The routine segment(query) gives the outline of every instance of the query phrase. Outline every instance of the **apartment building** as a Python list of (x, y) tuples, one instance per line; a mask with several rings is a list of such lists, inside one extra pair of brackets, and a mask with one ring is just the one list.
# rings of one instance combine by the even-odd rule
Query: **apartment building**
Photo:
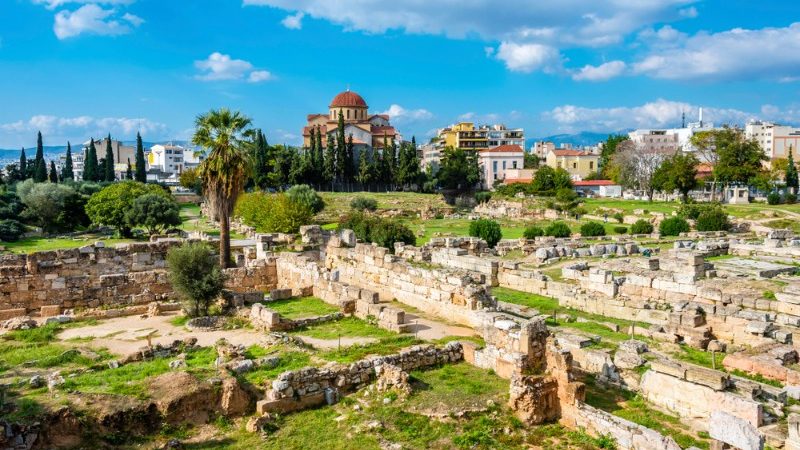
[(640, 129), (629, 133), (630, 139), (640, 150), (648, 152), (675, 153), (681, 146), (679, 136), (674, 130), (660, 130)]
[(495, 183), (504, 181), (510, 170), (522, 169), (524, 165), (524, 151), (522, 146), (516, 145), (502, 145), (492, 148), (483, 150), (479, 152), (479, 164), (482, 170), (482, 181), (484, 189), (493, 189)]
[(597, 154), (578, 150), (568, 149), (556, 149), (548, 152), (546, 159), (546, 164), (554, 169), (561, 168), (566, 170), (574, 180), (583, 180), (591, 174), (598, 172), (600, 156)]
[[(122, 179), (127, 170), (128, 160), (134, 165), (135, 159), (135, 147), (125, 145), (120, 141), (111, 139), (111, 143), (112, 153), (114, 157), (114, 169), (117, 179)], [(73, 172), (76, 179), (82, 179), (86, 155), (88, 151), (91, 140), (83, 142), (82, 151), (73, 152), (72, 156), (73, 162)], [(107, 144), (109, 139), (107, 137), (100, 140), (95, 140), (94, 145), (98, 160), (102, 159), (106, 157)]]
[(148, 170), (161, 172), (162, 176), (166, 178), (177, 177), (183, 170), (185, 166), (184, 157), (186, 150), (184, 147), (169, 144), (165, 145), (158, 144), (152, 146), (147, 155)]
[(488, 126), (487, 139), (489, 148), (509, 145), (513, 146), (517, 146), (523, 149), (525, 148), (524, 130), (521, 128), (516, 128), (510, 129), (501, 124), (497, 124)]
[(755, 139), (770, 159), (783, 158), (787, 158), (789, 149), (791, 149), (796, 160), (797, 158), (797, 150), (800, 145), (800, 128), (796, 127), (786, 126), (771, 122), (753, 120), (747, 123), (745, 127), (745, 136), (749, 139)]

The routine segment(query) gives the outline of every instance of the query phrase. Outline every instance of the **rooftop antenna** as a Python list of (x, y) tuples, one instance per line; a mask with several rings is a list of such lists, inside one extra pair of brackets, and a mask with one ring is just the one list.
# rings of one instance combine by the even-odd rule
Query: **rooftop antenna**
[(699, 109), (699, 120), (700, 128), (704, 127), (703, 126), (703, 109), (701, 106)]
[(685, 115), (685, 111), (682, 111), (682, 124), (681, 128), (686, 128)]

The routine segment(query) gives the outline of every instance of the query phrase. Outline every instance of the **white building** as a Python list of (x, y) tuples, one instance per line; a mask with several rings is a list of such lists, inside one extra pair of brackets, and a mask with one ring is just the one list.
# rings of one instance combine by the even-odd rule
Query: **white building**
[(749, 139), (755, 139), (770, 159), (783, 158), (787, 158), (790, 147), (793, 151), (793, 155), (797, 160), (797, 150), (800, 143), (800, 128), (797, 127), (785, 126), (771, 122), (753, 120), (747, 123), (745, 129), (745, 136)]
[(194, 151), (190, 149), (184, 149), (184, 168), (187, 169), (196, 168), (202, 163), (206, 156), (204, 152), (200, 150)]
[(166, 145), (157, 144), (152, 146), (147, 156), (148, 169), (153, 170), (160, 171), (164, 178), (177, 178), (183, 170), (185, 166), (184, 157), (185, 149), (180, 146), (170, 144)]
[(422, 171), (428, 171), (429, 169), (434, 173), (439, 170), (442, 148), (434, 143), (426, 143), (418, 146), (418, 154)]
[(524, 165), (524, 152), (522, 147), (517, 145), (505, 145), (483, 150), (479, 152), (479, 164), (482, 169), (483, 188), (492, 190), (496, 182), (505, 180), (508, 170), (522, 169)]
[(521, 128), (516, 128), (510, 129), (501, 124), (489, 125), (487, 134), (488, 146), (490, 148), (508, 145), (514, 145), (524, 149), (525, 145), (524, 130)]
[(686, 152), (693, 152), (697, 150), (691, 143), (691, 139), (697, 132), (704, 131), (710, 131), (715, 129), (714, 124), (703, 121), (703, 112), (701, 107), (699, 113), (698, 122), (692, 122), (679, 128), (661, 129), (643, 129), (635, 130), (629, 133), (629, 137), (633, 142), (649, 151), (653, 151), (674, 152), (680, 149)]

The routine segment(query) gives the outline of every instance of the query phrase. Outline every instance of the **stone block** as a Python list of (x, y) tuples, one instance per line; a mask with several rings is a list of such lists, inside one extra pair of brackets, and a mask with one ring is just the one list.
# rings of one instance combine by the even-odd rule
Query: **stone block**
[(61, 305), (45, 305), (40, 308), (40, 315), (44, 318), (49, 317), (56, 316), (61, 314)]
[(695, 367), (688, 367), (686, 371), (686, 380), (691, 382), (709, 387), (717, 391), (721, 391), (727, 388), (730, 379), (729, 375), (723, 372), (710, 369)]
[(709, 423), (709, 435), (714, 439), (741, 450), (763, 450), (764, 446), (764, 438), (759, 432), (757, 428), (747, 421), (723, 411), (713, 411)]

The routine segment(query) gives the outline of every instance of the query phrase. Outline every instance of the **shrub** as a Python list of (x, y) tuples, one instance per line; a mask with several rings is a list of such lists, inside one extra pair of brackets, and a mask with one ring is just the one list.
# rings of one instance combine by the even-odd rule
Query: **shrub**
[(677, 236), (684, 232), (688, 232), (690, 229), (688, 222), (684, 219), (680, 217), (671, 217), (662, 221), (659, 226), (659, 231), (662, 236)]
[(127, 220), (131, 226), (140, 226), (145, 228), (150, 235), (157, 234), (167, 229), (172, 226), (177, 226), (181, 224), (182, 220), (180, 216), (180, 207), (174, 199), (155, 194), (148, 194), (137, 198), (133, 203), (131, 210), (128, 211)]
[(771, 192), (771, 193), (767, 195), (767, 203), (770, 205), (775, 205), (780, 204), (781, 200), (781, 195), (776, 192)]
[(523, 235), (526, 239), (534, 239), (535, 237), (544, 236), (544, 231), (541, 227), (534, 225), (530, 225), (524, 230)]
[(787, 193), (785, 196), (785, 202), (788, 204), (795, 204), (797, 201), (797, 195), (793, 193)]
[(484, 203), (489, 201), (490, 200), (492, 195), (491, 192), (486, 191), (482, 191), (480, 192), (476, 192), (475, 195), (475, 199), (478, 204)]
[(628, 232), (628, 228), (624, 226), (616, 226), (613, 228), (615, 233), (620, 234), (625, 234)]
[(25, 231), (25, 227), (19, 222), (15, 220), (11, 219), (4, 219), (0, 221), (0, 241), (4, 241), (9, 242), (17, 241), (20, 237)]
[(619, 223), (623, 223), (624, 221), (624, 214), (621, 212), (615, 212), (612, 217)]
[(311, 210), (313, 214), (315, 214), (323, 210), (325, 206), (324, 200), (316, 193), (316, 191), (306, 184), (302, 184), (293, 186), (287, 190), (286, 189), (285, 195), (293, 202), (300, 205), (303, 205)]
[(310, 223), (314, 213), (307, 205), (295, 203), (285, 194), (271, 194), (260, 192), (242, 194), (236, 204), (234, 215), (241, 218), (245, 224), (255, 227), (258, 232), (268, 232), (296, 233), (300, 226)]
[(194, 242), (170, 249), (167, 255), (167, 262), (171, 284), (175, 290), (184, 301), (184, 308), (187, 314), (194, 317), (208, 314), (210, 304), (220, 293), (223, 287), (225, 277), (218, 263), (218, 259), (207, 245), (201, 242)]
[(535, 192), (532, 184), (528, 183), (513, 183), (505, 185), (498, 186), (495, 190), (495, 194), (502, 196), (509, 197), (515, 197), (518, 193), (522, 193), (526, 195), (533, 195)]
[(153, 184), (146, 184), (134, 181), (123, 181), (111, 184), (92, 195), (86, 205), (86, 212), (93, 223), (116, 227), (121, 235), (126, 236), (130, 235), (131, 226), (127, 219), (128, 212), (132, 209), (133, 203), (138, 197), (149, 194), (154, 194), (169, 198), (170, 194), (161, 187)]
[(725, 212), (722, 208), (714, 208), (702, 212), (697, 219), (696, 224), (696, 229), (699, 231), (724, 231), (730, 229), (731, 225)]
[(654, 229), (653, 225), (648, 221), (644, 219), (639, 219), (631, 226), (630, 231), (631, 234), (651, 234)]
[(603, 225), (599, 223), (595, 222), (588, 222), (581, 225), (580, 230), (582, 236), (584, 237), (605, 236), (606, 233)]
[(545, 235), (560, 238), (568, 237), (571, 236), (571, 230), (567, 224), (563, 222), (558, 221), (550, 224), (545, 230)]
[(72, 188), (64, 184), (48, 183), (34, 183), (31, 178), (18, 185), (18, 192), (19, 198), (26, 208), (20, 216), (27, 222), (41, 227), (44, 232), (65, 231), (73, 230), (79, 226), (89, 224), (84, 209), (85, 199)]
[(412, 231), (407, 227), (398, 221), (391, 219), (386, 219), (357, 212), (344, 217), (339, 223), (338, 230), (349, 229), (353, 230), (357, 238), (363, 241), (377, 244), (394, 252), (394, 244), (397, 242), (402, 242), (409, 245), (416, 245), (416, 239)]
[(350, 206), (353, 209), (359, 211), (375, 211), (377, 208), (377, 201), (373, 198), (362, 196), (357, 196), (351, 201)]
[(677, 212), (679, 217), (687, 219), (696, 220), (699, 215), (707, 208), (707, 206), (695, 203), (685, 203), (680, 205)]
[(502, 239), (502, 234), (500, 226), (496, 221), (488, 219), (478, 219), (470, 223), (469, 230), (469, 236), (478, 237), (484, 240), (491, 249)]

